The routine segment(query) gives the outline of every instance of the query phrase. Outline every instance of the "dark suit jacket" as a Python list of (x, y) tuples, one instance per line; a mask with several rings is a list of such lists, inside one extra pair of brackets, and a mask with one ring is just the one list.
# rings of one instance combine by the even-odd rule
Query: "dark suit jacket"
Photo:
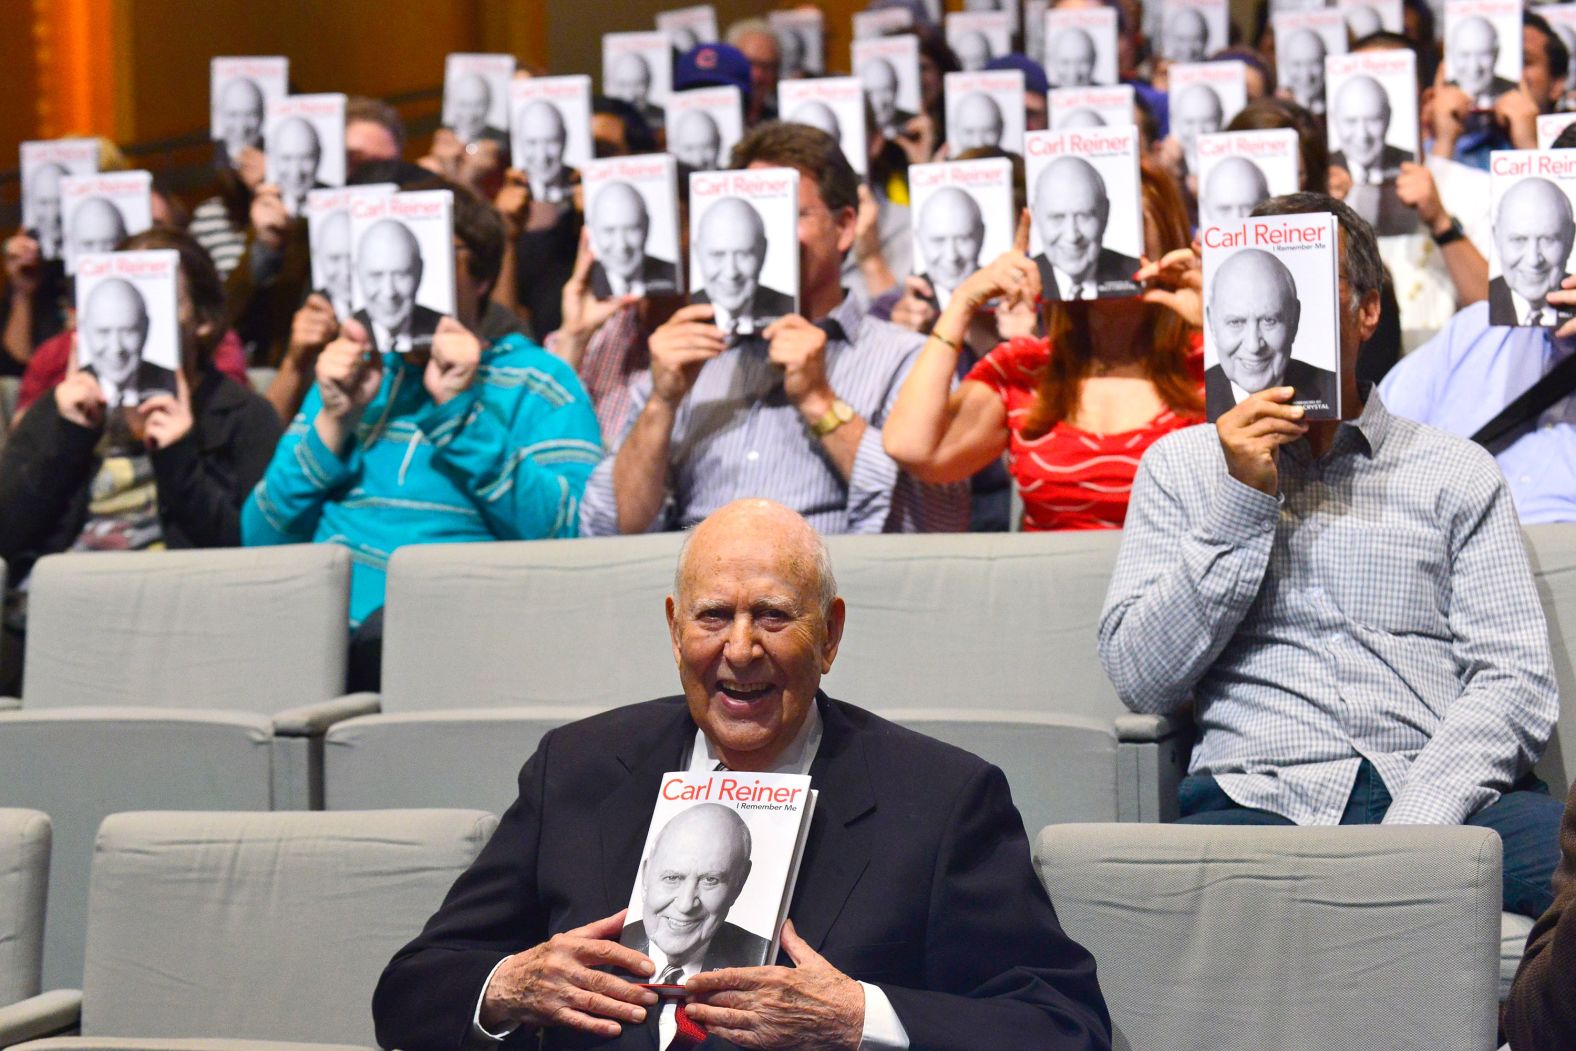
[[(1140, 265), (1138, 259), (1123, 255), (1111, 249), (1102, 247), (1097, 260), (1095, 278), (1098, 290), (1102, 296), (1112, 294), (1124, 295), (1136, 292), (1138, 287), (1131, 277)], [(1038, 254), (1032, 258), (1041, 273), (1043, 298), (1047, 301), (1066, 299), (1065, 291), (1058, 286), (1052, 265), (1044, 254)]]
[(1515, 1051), (1554, 1051), (1576, 1047), (1576, 785), (1572, 787), (1565, 811), (1561, 835), (1562, 861), (1554, 877), (1555, 902), (1533, 927), (1506, 1007), (1505, 1031)]
[[(1296, 358), (1291, 358), (1279, 385), (1289, 385), (1295, 389), (1294, 404), (1302, 404), (1310, 400), (1319, 400), (1333, 408), (1339, 392), (1339, 377), (1336, 372), (1320, 369)], [(1214, 420), (1223, 412), (1235, 406), (1236, 401), (1229, 379), (1220, 365), (1216, 364), (1205, 371), (1206, 405), (1208, 419)]]
[[(1491, 280), (1489, 292), (1489, 324), (1497, 326), (1516, 326), (1519, 321), (1512, 295), (1505, 277), (1501, 275)], [(1572, 309), (1553, 307), (1556, 318), (1556, 325), (1576, 315)]]
[[(749, 315), (758, 324), (767, 324), (781, 317), (795, 312), (795, 304), (792, 296), (763, 285), (758, 285), (752, 303)], [(706, 304), (711, 302), (705, 290), (694, 292), (693, 303)]]
[[(1398, 177), (1401, 163), (1415, 160), (1413, 153), (1386, 143), (1382, 148), (1379, 167), (1387, 181)], [(1351, 170), (1343, 151), (1336, 151), (1330, 155), (1329, 166)]]
[[(770, 947), (769, 941), (725, 921), (707, 947), (702, 963), (702, 970), (760, 966), (766, 963), (765, 955)], [(619, 939), (621, 943), (643, 953), (648, 951), (649, 941), (642, 921), (635, 921), (624, 928)]]
[[(173, 397), (178, 391), (175, 374), (173, 370), (140, 359), (130, 383), (136, 404), (156, 395), (167, 394)], [(81, 371), (97, 378), (96, 368), (91, 364), (82, 366)]]
[[(647, 255), (642, 258), (640, 276), (645, 285), (647, 294), (671, 293), (677, 290), (677, 269), (675, 264)], [(591, 267), (590, 280), (593, 293), (597, 298), (605, 299), (612, 296), (612, 288), (603, 264), (597, 262)]]
[[(882, 987), (916, 1047), (1059, 1050), (1110, 1048), (1110, 1024), (1089, 954), (1064, 934), (1032, 868), (1027, 839), (1001, 772), (981, 759), (883, 720), (861, 709), (818, 695), (824, 735), (810, 772), (820, 793), (789, 915), (803, 938), (846, 974)], [(672, 697), (599, 714), (548, 733), (519, 776), (519, 797), (475, 863), (460, 877), (421, 934), (395, 956), (381, 977), (372, 1005), (380, 1046), (417, 1051), (461, 1048), (487, 977), (502, 957), (622, 909), (631, 894), (662, 774), (679, 768), (696, 732), (683, 697)], [(546, 1048), (599, 1047), (655, 1051), (655, 1011), (645, 1026), (626, 1026), (618, 1039), (606, 1042), (560, 1029), (546, 1032)], [(535, 1033), (516, 1032), (508, 1046), (536, 1047)], [(733, 1046), (713, 1036), (708, 1050)]]
[[(430, 351), (432, 339), (437, 326), (443, 315), (418, 303), (413, 305), (413, 312), (410, 328), (412, 351), (417, 352)], [(369, 334), (376, 336), (368, 311), (364, 308), (353, 314), (354, 318), (364, 326)], [(376, 348), (381, 352), (386, 352), (392, 348), (380, 346)]]

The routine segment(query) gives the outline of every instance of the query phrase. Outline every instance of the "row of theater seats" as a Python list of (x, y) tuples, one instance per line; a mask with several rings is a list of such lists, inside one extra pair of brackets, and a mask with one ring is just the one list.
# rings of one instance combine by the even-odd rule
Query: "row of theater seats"
[[(1068, 931), (1095, 955), (1121, 1048), (1133, 1051), (1366, 1048), (1486, 1051), (1494, 1040), (1499, 847), (1493, 832), (1477, 828), (1230, 829), (1122, 824), (1049, 825), (1037, 838), (1036, 865)], [(98, 832), (87, 913), (87, 958), (82, 990), (54, 991), (0, 1008), (0, 1045), (35, 1051), (281, 1051), (289, 1047), (371, 1046), (373, 1035), (367, 1005), (379, 970), (476, 854), (498, 822), (491, 814), (461, 809), (345, 812), (142, 812), (111, 815)], [(15, 995), (27, 976), (8, 972), (37, 941), (49, 844), (49, 819), (36, 811), (0, 809), (0, 948), (0, 995)], [(77, 1027), (80, 1037), (50, 1037)]]
[[(144, 809), (256, 810), (460, 807), (499, 813), (514, 796), (514, 774), (544, 732), (582, 714), (677, 691), (677, 680), (662, 611), (679, 541), (673, 534), (608, 540), (416, 547), (400, 550), (390, 566), (382, 695), (337, 696), (344, 678), (348, 554), (338, 547), (46, 557), (32, 573), (25, 687), (17, 710), (0, 713), (0, 804), (40, 809), (53, 819), (55, 840), (45, 952), (45, 986), (74, 988), (81, 980), (89, 859), (98, 824), (109, 813)], [(1064, 822), (1156, 821), (1170, 814), (1186, 757), (1188, 726), (1124, 712), (1095, 658), (1095, 629), (1119, 535), (1111, 534), (832, 537), (832, 556), (849, 614), (843, 647), (826, 690), (984, 755), (1005, 769), (1029, 830)], [(1576, 696), (1570, 641), (1576, 638), (1576, 527), (1546, 526), (1529, 530), (1564, 697)], [(1576, 719), (1567, 716), (1538, 770), (1558, 794), (1570, 784)], [(1506, 968), (1513, 967), (1526, 923), (1506, 918)]]

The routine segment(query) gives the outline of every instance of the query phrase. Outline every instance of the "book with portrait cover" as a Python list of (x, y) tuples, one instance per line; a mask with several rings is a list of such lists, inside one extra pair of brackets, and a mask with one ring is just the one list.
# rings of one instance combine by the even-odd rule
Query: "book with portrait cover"
[(1141, 288), (1133, 278), (1145, 249), (1139, 169), (1140, 141), (1137, 127), (1131, 124), (1119, 127), (1030, 132), (1025, 161), (1031, 217), (1030, 253), (1040, 272), (1044, 300), (1059, 300), (1119, 298), (1137, 294)]
[(1290, 94), (1293, 100), (1317, 115), (1325, 111), (1325, 73), (1327, 56), (1346, 54), (1348, 33), (1344, 15), (1330, 7), (1310, 10), (1284, 12), (1273, 16), (1277, 83), (1282, 91)]
[(1444, 69), (1447, 82), (1456, 85), (1471, 98), (1475, 109), (1492, 110), (1497, 97), (1518, 86), (1523, 72), (1522, 37), (1522, 5), (1519, 0), (1446, 0), (1444, 7)]
[(1576, 229), (1572, 206), (1576, 199), (1576, 149), (1538, 151), (1493, 151), (1490, 156), (1490, 189), (1493, 247), (1489, 259), (1489, 325), (1555, 328), (1576, 315), (1571, 307), (1548, 302), (1548, 293), (1560, 289), (1563, 281), (1572, 271), (1571, 258)]
[(690, 285), (693, 303), (710, 303), (716, 310), (714, 321), (729, 337), (756, 336), (781, 317), (799, 312), (798, 170), (790, 168), (763, 168), (690, 174)]
[(350, 237), (355, 278), (352, 302), (353, 316), (365, 326), (378, 351), (428, 352), (439, 319), (457, 313), (454, 265), (453, 196), (450, 190), (428, 190), (351, 196)]
[(157, 394), (177, 395), (176, 373), (181, 366), (177, 284), (180, 254), (172, 249), (83, 254), (78, 260), (75, 284), (77, 323), (76, 353), (79, 367), (94, 374), (108, 406), (135, 405)]
[(267, 102), (288, 96), (289, 60), (281, 56), (225, 56), (212, 58), (210, 62), (210, 137), (216, 146), (218, 163), (222, 167), (231, 166), (242, 147), (262, 148)]
[(958, 59), (961, 69), (967, 72), (983, 70), (991, 60), (1006, 54), (1011, 50), (1012, 33), (1008, 14), (1003, 11), (977, 10), (950, 13), (945, 16), (945, 34), (947, 43)]
[(619, 295), (653, 296), (682, 294), (685, 290), (678, 224), (678, 184), (676, 159), (664, 153), (592, 160), (585, 165), (582, 175), (589, 243), (595, 259), (589, 277), (593, 294), (601, 300)]
[(1151, 35), (1158, 29), (1161, 57), (1172, 63), (1199, 63), (1229, 45), (1229, 17), (1227, 0), (1165, 0), (1154, 7), (1159, 11), (1160, 26), (1151, 28)]
[(60, 205), (63, 218), (65, 272), (70, 274), (76, 273), (77, 259), (86, 254), (112, 252), (124, 238), (147, 230), (152, 224), (151, 174), (145, 171), (122, 171), (63, 177), (60, 184)]
[(657, 30), (667, 35), (673, 50), (681, 54), (689, 51), (701, 44), (719, 42), (718, 22), (716, 13), (712, 4), (699, 4), (660, 12), (656, 14), (654, 23)]
[(70, 176), (95, 174), (99, 167), (99, 142), (91, 138), (64, 139), (22, 142), (19, 149), (20, 159), (22, 211), (22, 227), (38, 241), (42, 258), (48, 260), (64, 258), (65, 250), (64, 227), (61, 197), (63, 179)]
[(619, 942), (650, 957), (657, 969), (643, 985), (676, 987), (700, 971), (766, 965), (776, 961), (782, 923), (787, 917), (817, 798), (808, 775), (719, 772), (668, 772), (662, 778)]
[(947, 115), (947, 133), (951, 157), (974, 148), (993, 147), (1022, 155), (1026, 122), (1024, 74), (1016, 69), (966, 73), (946, 73), (943, 79), (944, 103)]
[(516, 63), (514, 56), (509, 54), (452, 53), (446, 56), (442, 104), (442, 124), (466, 144), (482, 141), (507, 142), (509, 128), (509, 87), (515, 73)]
[(768, 12), (768, 20), (778, 38), (780, 61), (779, 73), (783, 81), (802, 76), (821, 76), (826, 72), (825, 47), (826, 34), (824, 15), (819, 9), (801, 8), (794, 10)]
[(1344, 201), (1373, 226), (1379, 237), (1413, 233), (1419, 224), (1415, 210), (1400, 200), (1395, 188), (1403, 163), (1416, 162), (1420, 154), (1418, 104), (1415, 71), (1416, 55), (1408, 49), (1359, 52), (1326, 58), (1327, 129), (1330, 167), (1347, 170), (1351, 184)]
[(855, 12), (852, 17), (852, 32), (854, 41), (881, 37), (895, 33), (902, 33), (914, 28), (913, 13), (908, 9), (901, 6)]
[(265, 133), (268, 181), (278, 187), (287, 212), (292, 216), (302, 214), (309, 190), (344, 185), (346, 174), (345, 123), (346, 95), (337, 93), (292, 95), (268, 102)]
[(663, 121), (663, 110), (671, 90), (672, 68), (672, 51), (669, 37), (661, 31), (607, 33), (602, 36), (602, 94), (627, 102), (636, 108), (653, 128), (661, 128)]
[(1547, 150), (1552, 148), (1555, 141), (1566, 128), (1576, 121), (1576, 112), (1563, 112), (1559, 113), (1539, 115), (1536, 121), (1537, 144), (1539, 150)]
[(868, 143), (864, 93), (861, 81), (856, 76), (811, 78), (781, 81), (778, 89), (779, 111), (784, 120), (820, 128), (838, 140), (845, 156), (856, 174), (864, 177), (868, 168)]
[[(891, 139), (902, 133), (905, 125), (922, 111), (918, 39), (910, 34), (863, 39), (857, 38), (851, 44), (852, 70), (862, 83), (878, 128)], [(894, 8), (872, 12), (880, 15), (894, 10), (906, 13), (905, 9)]]
[(593, 157), (594, 149), (590, 128), (592, 103), (591, 79), (587, 74), (513, 79), (509, 85), (509, 120), (512, 166), (525, 175), (535, 199), (556, 204), (572, 193), (571, 171), (581, 168)]
[[(1022, 0), (963, 0), (963, 11), (968, 12), (1003, 12), (1008, 18), (1009, 33), (1017, 35), (1020, 29), (1018, 15)], [(931, 3), (933, 9), (939, 5)], [(935, 11), (931, 11), (934, 20)]]
[(1204, 355), (1207, 417), (1212, 422), (1251, 394), (1277, 386), (1292, 386), (1295, 391), (1291, 404), (1303, 407), (1308, 420), (1340, 420), (1339, 230), (1335, 217), (1326, 212), (1254, 218), (1201, 230), (1205, 327)]
[(732, 149), (743, 135), (743, 98), (738, 86), (724, 85), (691, 89), (670, 94), (666, 112), (667, 148), (680, 162), (697, 171), (717, 170), (728, 166)]
[(1336, 9), (1342, 12), (1353, 41), (1358, 41), (1375, 32), (1382, 31), (1404, 33), (1403, 0), (1337, 0)]
[(910, 207), (916, 276), (924, 277), (930, 284), (939, 309), (945, 309), (953, 294), (974, 272), (1011, 248), (1016, 225), (1012, 162), (1000, 157), (915, 165), (910, 168)]
[(1048, 94), (1048, 114), (1049, 126), (1053, 131), (1068, 128), (1119, 127), (1135, 122), (1134, 89), (1129, 85), (1119, 84), (1077, 88), (1052, 88)]
[(327, 297), (337, 318), (349, 317), (354, 296), (350, 229), (351, 200), (357, 196), (376, 196), (396, 192), (398, 188), (394, 183), (374, 183), (353, 186), (320, 189), (309, 192), (304, 213), (308, 223), (312, 290)]
[(1024, 51), (1026, 55), (1036, 62), (1044, 64), (1045, 16), (1050, 9), (1050, 0), (1024, 0), (1023, 19)]
[(1093, 85), (1114, 85), (1118, 83), (1117, 14), (1114, 7), (1060, 8), (1048, 11), (1043, 15), (1044, 67), (1050, 88), (1072, 88)]
[(1299, 187), (1301, 166), (1298, 134), (1295, 129), (1283, 128), (1207, 134), (1199, 136), (1199, 226), (1221, 225), (1247, 218), (1255, 206), (1269, 197), (1296, 192)]
[(1221, 132), (1246, 104), (1246, 65), (1237, 60), (1172, 65), (1169, 70), (1169, 111), (1170, 133), (1182, 146), (1187, 171), (1196, 173), (1198, 167), (1197, 140), (1200, 135)]

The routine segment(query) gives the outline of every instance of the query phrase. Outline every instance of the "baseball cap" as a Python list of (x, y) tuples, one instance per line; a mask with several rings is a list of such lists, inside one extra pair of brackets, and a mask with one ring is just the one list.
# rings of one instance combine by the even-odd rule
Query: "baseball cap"
[(984, 68), (991, 71), (1001, 71), (1018, 70), (1024, 74), (1025, 89), (1030, 92), (1043, 95), (1049, 91), (1048, 78), (1042, 66), (1022, 53), (1012, 52), (993, 59)]
[(747, 97), (750, 90), (750, 62), (741, 51), (727, 44), (704, 43), (680, 55), (675, 64), (673, 78), (673, 89), (678, 91), (707, 86), (735, 86)]

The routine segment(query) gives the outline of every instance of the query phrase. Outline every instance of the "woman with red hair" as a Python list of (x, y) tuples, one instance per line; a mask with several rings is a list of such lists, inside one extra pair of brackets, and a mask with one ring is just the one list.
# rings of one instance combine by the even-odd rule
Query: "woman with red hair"
[(886, 452), (916, 479), (936, 484), (967, 479), (1006, 452), (1024, 504), (1024, 530), (1121, 528), (1140, 455), (1165, 433), (1203, 421), (1201, 307), (1196, 256), (1191, 252), (1186, 208), (1174, 179), (1147, 160), (1141, 165), (1146, 257), (1137, 277), (1152, 284), (1137, 297), (1046, 304), (1046, 338), (1020, 337), (998, 345), (954, 387), (954, 372), (972, 316), (994, 299), (1007, 309), (1040, 299), (1040, 272), (1027, 254), (1027, 213), (1020, 224), (1018, 246), (968, 278), (941, 313), (882, 430)]

